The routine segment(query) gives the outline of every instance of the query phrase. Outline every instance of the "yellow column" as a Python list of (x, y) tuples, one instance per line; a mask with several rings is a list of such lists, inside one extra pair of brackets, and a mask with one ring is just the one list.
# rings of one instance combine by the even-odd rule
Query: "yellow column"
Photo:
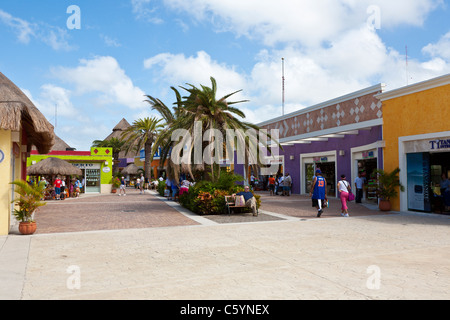
[(4, 130), (0, 130), (0, 178), (1, 176), (0, 183), (0, 235), (8, 235), (9, 231), (10, 223), (11, 193), (11, 186), (9, 183), (11, 180), (11, 131)]

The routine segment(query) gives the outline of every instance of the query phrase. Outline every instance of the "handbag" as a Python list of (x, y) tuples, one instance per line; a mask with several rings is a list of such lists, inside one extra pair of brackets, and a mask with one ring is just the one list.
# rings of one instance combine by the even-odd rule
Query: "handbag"
[(165, 189), (164, 192), (164, 197), (169, 197), (170, 195), (170, 190), (169, 189)]
[(348, 201), (352, 201), (355, 200), (355, 195), (350, 191), (348, 195)]
[(241, 207), (245, 206), (245, 200), (244, 196), (240, 195), (242, 196), (236, 196), (235, 202), (235, 206), (237, 207)]

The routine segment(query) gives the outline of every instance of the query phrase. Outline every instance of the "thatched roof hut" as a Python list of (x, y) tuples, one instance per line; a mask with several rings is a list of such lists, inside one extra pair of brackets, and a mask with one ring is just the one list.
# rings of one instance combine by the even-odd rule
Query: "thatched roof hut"
[(54, 128), (42, 114), (19, 88), (4, 75), (0, 71), (0, 129), (15, 131), (20, 131), (24, 129), (28, 138), (28, 151), (31, 151), (32, 145), (35, 145), (40, 154), (47, 154), (51, 149), (55, 140)]
[(139, 168), (134, 164), (129, 164), (128, 166), (121, 171), (121, 173), (125, 175), (125, 174), (132, 175), (137, 175), (138, 173)]
[(49, 157), (27, 168), (27, 174), (30, 175), (82, 175), (82, 170), (74, 166), (68, 162), (59, 158)]
[[(111, 134), (107, 136), (104, 140), (109, 140), (112, 138), (116, 138), (120, 140), (122, 140), (122, 134), (131, 126), (128, 121), (124, 118), (113, 128), (113, 129)], [(140, 155), (139, 151), (132, 151), (130, 150), (127, 154), (124, 150), (119, 153), (119, 159), (122, 158), (133, 158)]]

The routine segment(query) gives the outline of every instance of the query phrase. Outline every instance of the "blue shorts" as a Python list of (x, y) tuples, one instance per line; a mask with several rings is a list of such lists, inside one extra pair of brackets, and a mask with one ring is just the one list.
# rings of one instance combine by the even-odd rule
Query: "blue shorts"
[(61, 192), (61, 188), (55, 187), (55, 192), (58, 196)]

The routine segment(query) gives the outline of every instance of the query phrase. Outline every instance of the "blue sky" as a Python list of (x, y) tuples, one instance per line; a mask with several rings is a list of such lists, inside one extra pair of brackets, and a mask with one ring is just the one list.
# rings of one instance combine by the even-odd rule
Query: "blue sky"
[[(249, 121), (257, 123), (281, 115), (281, 58), (285, 59), (286, 94), (286, 113), (380, 83), (386, 83), (388, 90), (450, 73), (450, 1), (432, 0), (322, 0), (316, 1), (270, 0), (116, 0), (112, 1), (98, 0), (1, 0), (0, 5), (0, 70), (23, 90), (56, 128), (56, 134), (77, 150), (88, 150), (93, 140), (105, 138), (123, 117), (130, 122), (142, 117), (157, 116), (143, 100), (145, 94), (157, 97), (169, 105), (175, 101), (170, 86), (178, 87), (188, 83), (209, 85), (209, 76), (217, 78), (220, 95), (243, 89), (235, 98), (251, 100), (241, 106)], [(73, 15), (66, 11), (71, 4), (80, 8), (80, 29), (68, 29), (67, 22)], [(408, 46), (408, 70), (405, 59), (405, 46)]]

